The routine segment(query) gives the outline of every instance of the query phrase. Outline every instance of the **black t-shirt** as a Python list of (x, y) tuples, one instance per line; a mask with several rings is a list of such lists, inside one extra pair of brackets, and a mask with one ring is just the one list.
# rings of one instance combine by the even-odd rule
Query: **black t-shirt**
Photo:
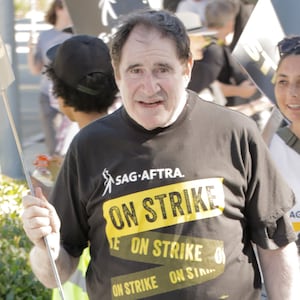
[(76, 256), (90, 243), (91, 259), (87, 274), (87, 289), (91, 300), (126, 299), (172, 300), (177, 299), (238, 299), (249, 300), (260, 299), (260, 276), (251, 241), (266, 249), (282, 246), (294, 240), (295, 236), (288, 218), (283, 217), (294, 203), (292, 193), (276, 171), (270, 158), (266, 147), (254, 122), (241, 114), (202, 100), (195, 94), (190, 92), (186, 107), (176, 122), (168, 127), (147, 131), (132, 120), (122, 108), (111, 115), (96, 121), (81, 130), (70, 146), (53, 192), (51, 201), (55, 206), (62, 221), (61, 232), (62, 244), (71, 255)]
[(188, 89), (189, 89), (198, 93), (204, 89), (210, 87), (208, 86), (218, 79), (219, 75), (225, 67), (225, 62), (224, 55), (222, 47), (215, 42), (213, 42), (203, 49), (203, 58), (200, 60), (195, 60), (192, 70), (191, 79), (188, 85)]
[[(209, 88), (212, 83), (217, 80), (218, 81), (225, 84), (229, 84), (238, 85), (242, 82), (248, 79), (247, 75), (243, 72), (239, 64), (235, 60), (232, 55), (230, 50), (227, 46), (218, 44), (216, 40), (212, 40), (210, 44), (203, 49), (203, 58), (200, 60), (195, 60), (192, 70), (191, 79), (188, 85), (189, 89), (198, 93), (199, 93), (206, 88)], [(247, 99), (236, 97), (227, 97), (227, 106), (233, 106), (246, 103)]]

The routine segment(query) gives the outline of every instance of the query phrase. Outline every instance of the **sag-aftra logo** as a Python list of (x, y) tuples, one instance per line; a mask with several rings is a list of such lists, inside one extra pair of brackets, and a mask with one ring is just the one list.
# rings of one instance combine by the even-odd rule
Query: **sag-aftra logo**
[(105, 179), (104, 184), (105, 188), (102, 196), (108, 193), (110, 194), (112, 190), (113, 185), (117, 185), (117, 186), (129, 183), (140, 181), (150, 181), (156, 179), (160, 180), (165, 179), (184, 178), (184, 176), (179, 168), (171, 169), (173, 168), (160, 168), (158, 169), (154, 169), (144, 170), (140, 172), (133, 171), (133, 172), (121, 174), (116, 175), (115, 177), (111, 175), (111, 173), (106, 169), (103, 170), (102, 175)]

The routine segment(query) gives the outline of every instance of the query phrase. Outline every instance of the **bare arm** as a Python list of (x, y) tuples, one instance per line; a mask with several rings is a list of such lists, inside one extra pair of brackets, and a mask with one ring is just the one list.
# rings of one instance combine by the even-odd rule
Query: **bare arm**
[(28, 47), (29, 51), (27, 57), (27, 61), (30, 72), (34, 75), (40, 75), (43, 68), (43, 64), (42, 62), (35, 59), (35, 55), (36, 43), (33, 43), (33, 40), (31, 36), (30, 39), (28, 43)]
[(300, 278), (299, 259), (297, 251), (296, 243), (291, 243), (286, 246), (275, 250), (267, 250), (257, 247), (265, 284), (269, 300), (295, 300), (299, 299), (300, 291)]
[(27, 235), (34, 245), (33, 249), (31, 250), (30, 257), (31, 266), (33, 271), (37, 277), (46, 287), (51, 288), (56, 287), (56, 283), (54, 275), (52, 271), (51, 265), (47, 250), (44, 241), (44, 237), (46, 236), (62, 282), (65, 282), (72, 274), (76, 269), (79, 259), (74, 257), (70, 256), (60, 244), (60, 221), (55, 209), (44, 197), (40, 188), (36, 188), (36, 197), (30, 196), (25, 196), (23, 199), (23, 203), (24, 211), (22, 215), (23, 226)]
[[(57, 287), (54, 275), (51, 266), (48, 254), (46, 249), (42, 249), (34, 246), (30, 253), (30, 261), (32, 270), (38, 279), (45, 287), (49, 288), (53, 288)], [(60, 247), (59, 256), (55, 261), (58, 272), (62, 283), (66, 282), (76, 269), (79, 259), (71, 256), (67, 253), (63, 247)]]
[(229, 97), (238, 96), (244, 98), (248, 98), (255, 94), (257, 90), (256, 86), (250, 81), (246, 80), (239, 85), (228, 84), (222, 83), (220, 81), (220, 87), (225, 97)]

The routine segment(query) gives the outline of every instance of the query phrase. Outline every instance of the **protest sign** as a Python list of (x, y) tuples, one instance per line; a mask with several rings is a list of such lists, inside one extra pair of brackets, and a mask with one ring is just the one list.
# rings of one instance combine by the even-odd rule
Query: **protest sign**
[(6, 90), (8, 87), (15, 79), (11, 64), (9, 59), (8, 54), (6, 50), (6, 47), (0, 35), (0, 84), (1, 90)]
[(284, 36), (294, 34), (300, 34), (300, 29), (298, 22), (298, 13), (300, 10), (300, 1), (296, 0), (288, 0), (284, 1), (278, 0), (260, 0), (256, 5), (244, 29), (236, 46), (233, 51), (233, 55), (239, 63), (243, 66), (262, 93), (275, 104), (274, 88), (273, 81), (279, 57), (277, 50), (277, 44)]
[(65, 0), (67, 6), (74, 25), (75, 34), (87, 34), (97, 36), (104, 40), (107, 43), (109, 43), (118, 21), (122, 15), (125, 15), (135, 10), (149, 8), (150, 6), (147, 0), (91, 0), (87, 1), (77, 0)]

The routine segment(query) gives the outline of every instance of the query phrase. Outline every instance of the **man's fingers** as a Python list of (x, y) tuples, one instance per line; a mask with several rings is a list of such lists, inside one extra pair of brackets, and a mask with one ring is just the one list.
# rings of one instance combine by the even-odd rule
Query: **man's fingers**
[(46, 207), (46, 205), (47, 201), (44, 199), (38, 198), (34, 196), (30, 195), (27, 195), (22, 198), (22, 201), (24, 208), (29, 208), (27, 207), (33, 206)]
[(47, 200), (44, 195), (42, 191), (41, 187), (36, 187), (35, 190), (35, 196), (39, 198), (47, 201)]
[(25, 218), (24, 221), (24, 226), (28, 228), (29, 229), (35, 229), (37, 228), (50, 226), (50, 220), (48, 216), (46, 217), (39, 217)]
[(46, 226), (35, 228), (30, 228), (30, 225), (26, 224), (28, 225), (23, 225), (24, 230), (32, 242), (37, 245), (43, 237), (50, 235), (52, 232), (52, 227), (50, 226)]

